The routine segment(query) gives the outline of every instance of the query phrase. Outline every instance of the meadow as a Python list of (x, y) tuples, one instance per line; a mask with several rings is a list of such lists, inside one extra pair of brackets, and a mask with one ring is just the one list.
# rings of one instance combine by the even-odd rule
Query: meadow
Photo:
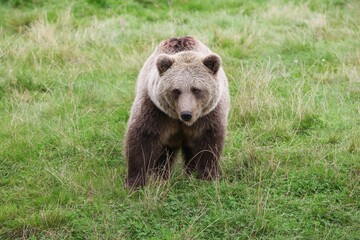
[[(360, 239), (360, 0), (298, 0), (243, 1), (229, 0), (220, 1), (154, 0), (63, 0), (1, 0), (0, 8), (0, 239), (348, 239)], [(145, 60), (159, 42), (170, 37), (194, 35), (221, 56), (230, 85), (231, 105), (227, 138), (221, 164), (223, 174), (221, 180), (213, 182), (203, 181), (185, 175), (179, 160), (169, 181), (151, 180), (144, 189), (130, 193), (123, 189), (126, 167), (123, 151), (124, 138), (131, 105), (135, 95), (135, 86), (137, 75)]]

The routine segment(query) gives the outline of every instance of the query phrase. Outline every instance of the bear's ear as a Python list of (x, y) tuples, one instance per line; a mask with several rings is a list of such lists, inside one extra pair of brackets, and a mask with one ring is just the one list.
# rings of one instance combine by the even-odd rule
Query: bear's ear
[(164, 54), (161, 54), (158, 58), (156, 64), (158, 70), (160, 75), (167, 71), (173, 64), (174, 63), (174, 59), (168, 55)]
[(215, 54), (211, 54), (207, 56), (203, 59), (203, 64), (214, 74), (216, 74), (217, 73), (219, 69), (221, 64), (221, 60), (219, 56)]

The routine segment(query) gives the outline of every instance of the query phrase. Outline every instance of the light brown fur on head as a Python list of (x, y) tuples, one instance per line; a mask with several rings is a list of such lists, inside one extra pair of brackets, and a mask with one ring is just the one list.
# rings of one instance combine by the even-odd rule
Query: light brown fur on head
[(168, 176), (171, 169), (171, 164), (177, 151), (181, 148), (184, 155), (186, 172), (190, 173), (197, 169), (200, 179), (213, 179), (219, 177), (219, 158), (223, 147), (226, 132), (227, 120), (230, 105), (227, 79), (221, 65), (221, 58), (199, 41), (192, 37), (174, 38), (161, 42), (152, 55), (148, 58), (140, 72), (137, 83), (136, 97), (132, 106), (125, 147), (128, 169), (126, 181), (126, 186), (133, 188), (144, 185), (146, 180), (146, 173), (154, 171), (164, 177)]
[(210, 54), (205, 57), (196, 52), (190, 51), (185, 51), (172, 55), (160, 54), (156, 62), (158, 74), (153, 74), (156, 76), (148, 80), (148, 92), (150, 98), (158, 108), (171, 117), (177, 119), (182, 120), (181, 113), (186, 112), (192, 114), (191, 120), (182, 122), (188, 125), (193, 124), (198, 118), (207, 114), (215, 108), (220, 100), (224, 86), (222, 81), (217, 79), (217, 71), (219, 70), (221, 62), (220, 58), (214, 54)]

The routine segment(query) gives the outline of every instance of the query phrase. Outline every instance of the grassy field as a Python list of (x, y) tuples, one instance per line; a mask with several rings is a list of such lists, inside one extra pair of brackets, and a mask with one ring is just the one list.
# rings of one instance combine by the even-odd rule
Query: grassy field
[[(244, 1), (128, 0), (124, 1), (104, 0), (57, 1), (53, 0), (2, 0), (0, 7), (0, 239), (302, 239), (360, 239), (360, 2), (356, 0), (300, 0)], [(143, 190), (130, 194), (123, 189), (126, 170), (123, 148), (124, 135), (131, 105), (135, 94), (135, 81), (142, 64), (160, 41), (171, 36), (194, 35), (221, 56), (229, 79), (232, 105), (226, 145), (222, 160), (223, 178), (217, 182), (201, 181), (185, 175), (179, 162), (170, 180), (166, 182), (151, 181)]]

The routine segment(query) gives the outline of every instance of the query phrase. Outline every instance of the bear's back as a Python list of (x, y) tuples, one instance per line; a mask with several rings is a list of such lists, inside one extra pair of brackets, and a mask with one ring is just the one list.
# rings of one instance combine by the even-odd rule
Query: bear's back
[(198, 40), (193, 37), (189, 36), (184, 36), (186, 37), (175, 38), (171, 38), (160, 43), (157, 49), (157, 54), (165, 53), (166, 54), (172, 55), (180, 52), (187, 51), (193, 51), (206, 55), (211, 53), (210, 49), (203, 44)]

